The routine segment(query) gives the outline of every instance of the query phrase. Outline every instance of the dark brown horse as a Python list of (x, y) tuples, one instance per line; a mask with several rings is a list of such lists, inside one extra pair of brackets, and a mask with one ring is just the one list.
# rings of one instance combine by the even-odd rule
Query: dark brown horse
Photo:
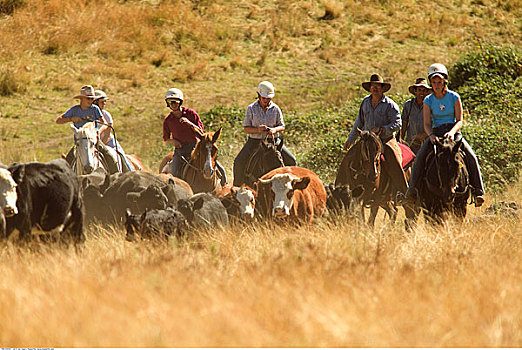
[[(362, 189), (362, 194), (357, 198), (358, 202), (362, 205), (361, 210), (362, 219), (364, 220), (364, 208), (369, 206), (370, 210), (369, 225), (373, 226), (379, 207), (383, 208), (394, 222), (397, 215), (397, 208), (395, 202), (396, 191), (391, 179), (387, 172), (382, 171), (382, 160), (383, 146), (379, 136), (371, 131), (362, 131), (358, 129), (360, 138), (349, 151), (341, 162), (335, 181), (335, 186), (348, 185), (351, 190)], [(409, 177), (409, 170), (406, 174), (407, 180)]]
[(469, 177), (463, 154), (461, 150), (462, 140), (458, 141), (453, 141), (446, 138), (441, 141), (437, 141), (426, 157), (425, 175), (419, 185), (419, 195), (420, 207), (424, 210), (424, 214), (433, 222), (439, 223), (446, 219), (447, 214), (453, 214), (459, 218), (465, 218), (467, 211), (467, 202), (470, 196)]
[(283, 146), (283, 139), (280, 139), (279, 143), (275, 144), (272, 139), (268, 138), (260, 141), (258, 146), (251, 156), (245, 169), (245, 175), (246, 185), (250, 187), (265, 174), (272, 170), (280, 167), (284, 167), (283, 159), (281, 154), (281, 150)]
[(185, 165), (182, 178), (189, 183), (192, 188), (194, 193), (205, 192), (212, 192), (220, 189), (221, 186), (216, 169), (216, 162), (218, 150), (216, 144), (221, 132), (221, 127), (217, 132), (198, 133), (199, 140), (191, 154), (191, 158)]

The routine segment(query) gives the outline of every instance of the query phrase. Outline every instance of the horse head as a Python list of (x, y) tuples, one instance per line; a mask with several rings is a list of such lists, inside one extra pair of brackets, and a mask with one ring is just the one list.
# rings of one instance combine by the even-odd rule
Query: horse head
[(462, 145), (462, 140), (456, 141), (445, 138), (441, 141), (437, 140), (434, 145), (433, 152), (429, 158), (426, 167), (426, 182), (428, 186), (428, 190), (439, 197), (443, 202), (447, 203), (452, 202), (460, 187), (461, 191), (466, 191), (466, 184), (462, 182), (462, 174), (465, 167), (464, 161), (460, 153), (460, 149)]
[(382, 152), (382, 144), (378, 135), (369, 130), (362, 131), (358, 129), (360, 137), (359, 144), (360, 149), (359, 154), (359, 162), (357, 172), (364, 180), (374, 183), (378, 186), (378, 184), (380, 173), (380, 159)]
[(282, 139), (277, 143), (272, 142), (267, 137), (259, 142), (257, 149), (252, 154), (245, 169), (245, 173), (247, 181), (247, 185), (252, 186), (261, 176), (274, 169), (285, 166), (284, 164), (281, 151), (284, 144)]
[(222, 129), (220, 127), (217, 132), (202, 133), (198, 133), (199, 139), (191, 155), (191, 159), (194, 165), (195, 166), (202, 171), (202, 173), (205, 179), (212, 179), (215, 173), (217, 154), (218, 149), (216, 145), (218, 139), (220, 135)]
[(74, 132), (76, 164), (77, 175), (89, 174), (99, 166), (99, 161), (96, 155), (97, 132), (93, 122), (89, 122), (79, 128), (77, 128), (71, 124), (71, 128)]

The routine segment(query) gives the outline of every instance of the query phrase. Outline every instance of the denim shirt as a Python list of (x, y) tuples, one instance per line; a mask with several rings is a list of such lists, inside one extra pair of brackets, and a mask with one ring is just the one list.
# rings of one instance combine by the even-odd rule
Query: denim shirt
[[(267, 107), (267, 111), (265, 113), (259, 102), (260, 101), (256, 101), (248, 106), (243, 124), (244, 127), (258, 127), (261, 125), (265, 125), (271, 127), (284, 126), (283, 115), (281, 110), (278, 105), (271, 101)], [(255, 134), (250, 134), (249, 137), (256, 139), (264, 139), (268, 133), (265, 132)], [(273, 136), (279, 137), (279, 132)]]
[(423, 111), (423, 103), (420, 108), (417, 103), (415, 97), (405, 102), (403, 107), (402, 116), (402, 121), (403, 125), (407, 120), (408, 126), (406, 133), (406, 141), (410, 141), (413, 137), (424, 132)]
[(355, 142), (359, 136), (357, 129), (358, 128), (362, 130), (371, 130), (375, 128), (383, 128), (386, 130), (380, 134), (380, 137), (383, 142), (387, 142), (394, 137), (396, 131), (399, 131), (402, 125), (400, 110), (397, 104), (390, 98), (383, 95), (382, 99), (378, 103), (374, 109), (371, 102), (372, 96), (368, 95), (363, 100), (360, 107), (359, 112), (352, 129), (348, 137), (348, 141), (351, 143)]

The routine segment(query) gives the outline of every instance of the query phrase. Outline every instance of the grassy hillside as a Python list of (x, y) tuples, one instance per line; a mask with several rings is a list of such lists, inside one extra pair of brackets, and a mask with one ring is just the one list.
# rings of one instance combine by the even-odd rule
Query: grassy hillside
[[(465, 52), (485, 40), (503, 45), (520, 46), (522, 7), (520, 1), (358, 1), (279, 1), (270, 3), (255, 1), (138, 1), (0, 0), (0, 158), (7, 163), (19, 160), (49, 160), (69, 148), (71, 137), (68, 127), (53, 124), (54, 119), (75, 103), (72, 98), (84, 83), (106, 90), (112, 101), (107, 107), (115, 117), (118, 136), (129, 153), (137, 153), (152, 169), (165, 149), (161, 140), (161, 120), (167, 111), (163, 103), (164, 92), (170, 87), (177, 86), (185, 92), (187, 104), (202, 113), (220, 106), (242, 109), (255, 98), (256, 84), (263, 79), (270, 79), (278, 90), (275, 100), (287, 115), (310, 118), (323, 115), (333, 108), (346, 120), (353, 120), (355, 110), (351, 106), (365, 94), (360, 85), (372, 72), (379, 72), (394, 85), (390, 93), (399, 103), (407, 97), (407, 87), (418, 76), (424, 76), (427, 66), (437, 60), (450, 66)], [(228, 151), (222, 154), (223, 162), (228, 170), (243, 138), (239, 116), (234, 115), (223, 140)], [(298, 135), (308, 130), (296, 128), (288, 132)], [(336, 130), (344, 127), (340, 118), (339, 123), (330, 126)], [(299, 145), (295, 151), (298, 155), (307, 151)]]

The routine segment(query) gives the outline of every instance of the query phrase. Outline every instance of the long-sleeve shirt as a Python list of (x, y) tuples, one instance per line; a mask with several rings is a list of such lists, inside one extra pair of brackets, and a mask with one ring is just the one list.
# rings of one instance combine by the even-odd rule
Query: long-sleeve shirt
[(163, 140), (165, 141), (171, 138), (175, 139), (179, 141), (183, 144), (189, 143), (196, 142), (198, 139), (196, 135), (190, 126), (181, 123), (180, 120), (183, 117), (187, 118), (191, 122), (202, 130), (204, 130), (203, 124), (198, 114), (194, 110), (185, 107), (181, 107), (181, 117), (174, 116), (173, 112), (166, 116), (163, 123)]
[(394, 137), (395, 132), (400, 130), (402, 124), (400, 111), (398, 105), (390, 98), (383, 95), (382, 99), (378, 103), (374, 109), (372, 106), (371, 100), (372, 96), (368, 95), (363, 100), (360, 107), (358, 115), (354, 123), (354, 125), (348, 137), (348, 141), (351, 143), (355, 142), (359, 136), (357, 129), (358, 128), (362, 130), (371, 130), (377, 128), (384, 128), (384, 132), (380, 133), (380, 137), (383, 142), (387, 142)]
[(415, 98), (413, 98), (407, 101), (406, 101), (403, 107), (402, 116), (401, 115), (403, 125), (407, 124), (406, 137), (406, 141), (410, 141), (413, 137), (424, 132), (423, 113), (423, 103), (420, 107), (417, 103)]

